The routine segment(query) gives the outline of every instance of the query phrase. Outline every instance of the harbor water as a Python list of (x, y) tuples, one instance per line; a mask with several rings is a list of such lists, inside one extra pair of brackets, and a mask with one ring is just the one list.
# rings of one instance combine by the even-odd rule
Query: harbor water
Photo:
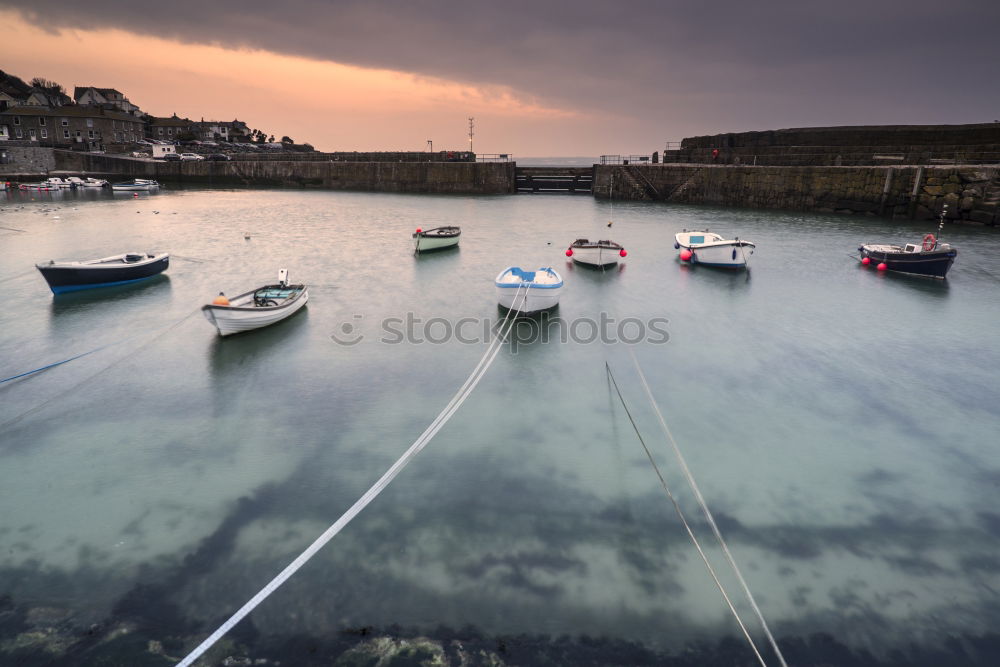
[[(790, 655), (818, 637), (853, 655), (966, 655), (970, 665), (1000, 662), (1000, 510), (998, 504), (1000, 237), (990, 228), (946, 225), (943, 235), (960, 253), (946, 281), (880, 273), (851, 257), (862, 242), (915, 242), (936, 225), (862, 217), (599, 201), (583, 195), (427, 196), (313, 191), (165, 188), (157, 194), (0, 192), (0, 380), (86, 353), (63, 364), (0, 385), (0, 611), (25, 620), (0, 627), (0, 655), (73, 657), (88, 629), (131, 623), (132, 632), (180, 658), (289, 563), (368, 489), (442, 410), (483, 355), (501, 319), (492, 279), (505, 267), (554, 267), (566, 280), (559, 307), (547, 320), (522, 321), (476, 390), (430, 444), (369, 507), (233, 632), (247, 647), (277, 638), (335, 636), (359, 628), (434, 636), (445, 628), (491, 637), (588, 637), (631, 642), (668, 655), (728, 640), (748, 656), (741, 632), (674, 510), (611, 384), (609, 366), (666, 482), (770, 665), (764, 634), (714, 538), (639, 382), (632, 352), (769, 626)], [(280, 267), (309, 288), (308, 308), (276, 326), (222, 340), (199, 311), (221, 291), (231, 296), (275, 280)], [(53, 296), (33, 264), (51, 260), (96, 258), (132, 250), (171, 252), (169, 270), (143, 283)], [(706, 229), (756, 242), (748, 273), (679, 263), (672, 236), (683, 228)], [(572, 265), (564, 250), (578, 237), (613, 239), (629, 253), (618, 266), (600, 272)], [(412, 232), (444, 225), (462, 226), (459, 249), (414, 256)], [(284, 664), (296, 664), (298, 648), (286, 648)]]

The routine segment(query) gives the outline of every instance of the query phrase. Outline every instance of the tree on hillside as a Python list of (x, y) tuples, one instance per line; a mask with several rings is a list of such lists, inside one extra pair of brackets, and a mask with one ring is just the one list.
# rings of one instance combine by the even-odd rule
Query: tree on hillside
[(34, 87), (40, 88), (49, 91), (57, 92), (62, 94), (66, 94), (64, 87), (56, 82), (40, 77), (36, 77), (31, 80), (30, 84)]
[(287, 136), (282, 136), (281, 140), (281, 143), (286, 144), (293, 144), (295, 143), (293, 139), (292, 139), (286, 135)]

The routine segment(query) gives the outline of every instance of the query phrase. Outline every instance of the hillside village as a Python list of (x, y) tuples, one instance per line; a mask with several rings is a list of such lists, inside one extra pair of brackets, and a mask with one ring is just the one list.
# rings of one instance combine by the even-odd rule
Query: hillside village
[(91, 152), (96, 151), (126, 154), (153, 154), (151, 147), (158, 144), (184, 144), (194, 151), (249, 152), (279, 150), (313, 151), (309, 144), (297, 145), (287, 136), (276, 142), (274, 137), (237, 119), (230, 121), (203, 120), (195, 121), (174, 114), (168, 117), (155, 116), (144, 111), (116, 89), (76, 85), (71, 96), (56, 82), (36, 77), (29, 83), (0, 69), (0, 141), (23, 142), (38, 146)]

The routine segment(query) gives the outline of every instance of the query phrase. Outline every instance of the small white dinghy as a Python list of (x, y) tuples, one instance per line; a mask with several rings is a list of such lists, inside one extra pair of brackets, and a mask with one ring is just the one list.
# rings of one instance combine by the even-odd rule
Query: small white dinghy
[(215, 326), (222, 337), (269, 326), (289, 317), (305, 306), (308, 300), (308, 291), (304, 284), (287, 285), (287, 269), (280, 269), (278, 283), (263, 286), (230, 299), (226, 298), (222, 293), (210, 304), (203, 306), (202, 310), (207, 320)]
[(591, 241), (587, 239), (577, 239), (570, 245), (565, 254), (576, 262), (582, 264), (601, 268), (618, 263), (620, 259), (627, 256), (626, 250), (619, 244), (610, 240)]
[(495, 279), (498, 303), (509, 310), (514, 310), (522, 314), (529, 314), (551, 309), (558, 305), (559, 299), (563, 286), (563, 279), (554, 269), (547, 267), (540, 268), (536, 271), (525, 271), (518, 267), (507, 267)]
[(445, 226), (432, 229), (426, 230), (418, 228), (412, 236), (415, 240), (415, 252), (417, 253), (456, 247), (459, 243), (461, 232), (460, 228), (456, 226)]
[(705, 230), (699, 231), (686, 229), (675, 235), (675, 249), (679, 249), (680, 259), (694, 264), (739, 269), (746, 267), (748, 258), (756, 247), (754, 243), (736, 238), (728, 241), (718, 234)]

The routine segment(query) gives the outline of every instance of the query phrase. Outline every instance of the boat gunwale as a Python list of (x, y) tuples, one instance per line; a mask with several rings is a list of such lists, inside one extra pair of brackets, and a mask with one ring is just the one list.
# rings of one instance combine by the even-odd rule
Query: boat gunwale
[(273, 306), (235, 306), (216, 304), (206, 304), (202, 306), (201, 311), (247, 312), (272, 312), (286, 308), (290, 306), (300, 299), (303, 295), (307, 293), (307, 286), (303, 284), (289, 285), (267, 284), (235, 296), (232, 300), (235, 301), (254, 294), (260, 290), (269, 288), (292, 289), (298, 290), (294, 297), (287, 298), (283, 302)]

